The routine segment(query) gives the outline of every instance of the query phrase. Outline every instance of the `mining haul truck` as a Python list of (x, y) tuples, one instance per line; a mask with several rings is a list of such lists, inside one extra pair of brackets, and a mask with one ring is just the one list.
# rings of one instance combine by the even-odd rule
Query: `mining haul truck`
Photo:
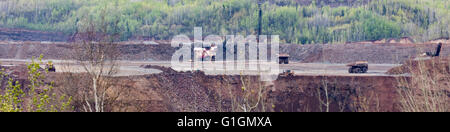
[(217, 46), (213, 45), (211, 46), (209, 46), (201, 48), (194, 48), (194, 58), (198, 60), (205, 61), (215, 61), (216, 59)]
[(368, 62), (366, 61), (359, 61), (357, 62), (351, 63), (347, 65), (349, 68), (349, 73), (367, 73), (368, 69)]
[(289, 64), (289, 55), (287, 54), (279, 54), (279, 64)]

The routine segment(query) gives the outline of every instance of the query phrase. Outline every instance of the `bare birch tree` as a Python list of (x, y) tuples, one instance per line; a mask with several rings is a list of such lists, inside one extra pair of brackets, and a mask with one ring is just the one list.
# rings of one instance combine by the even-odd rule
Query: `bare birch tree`
[[(119, 34), (117, 28), (117, 22), (112, 24), (105, 21), (105, 15), (100, 15), (100, 22), (96, 22), (88, 17), (82, 21), (80, 34), (76, 35), (77, 39), (74, 44), (75, 50), (73, 58), (80, 64), (91, 80), (92, 84), (90, 88), (86, 88), (82, 93), (84, 100), (83, 110), (87, 112), (105, 112), (105, 105), (108, 101), (109, 97), (107, 93), (109, 89), (113, 86), (112, 80), (112, 76), (117, 73), (117, 69), (119, 68), (117, 61), (119, 54), (117, 44), (113, 43)], [(104, 10), (102, 14), (107, 14)]]

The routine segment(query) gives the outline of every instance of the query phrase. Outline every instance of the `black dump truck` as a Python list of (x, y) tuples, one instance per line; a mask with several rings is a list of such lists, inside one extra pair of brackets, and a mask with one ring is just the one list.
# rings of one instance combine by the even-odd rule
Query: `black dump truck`
[(368, 69), (368, 62), (366, 61), (360, 61), (356, 62), (348, 64), (347, 65), (349, 68), (349, 73), (367, 73)]
[(279, 54), (279, 64), (289, 64), (289, 55), (287, 54)]

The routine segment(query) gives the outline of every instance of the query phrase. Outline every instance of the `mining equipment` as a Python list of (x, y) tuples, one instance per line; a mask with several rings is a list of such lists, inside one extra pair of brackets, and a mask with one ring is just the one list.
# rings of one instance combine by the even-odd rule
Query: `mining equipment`
[(284, 70), (282, 74), (280, 75), (283, 76), (294, 76), (295, 73), (291, 70)]
[(216, 59), (217, 46), (215, 45), (210, 45), (212, 46), (208, 46), (201, 48), (194, 48), (194, 55), (196, 59), (201, 59), (201, 61), (215, 61)]
[(56, 72), (56, 69), (54, 65), (50, 60), (46, 65), (46, 70), (48, 70), (50, 72)]
[(439, 43), (436, 49), (436, 52), (435, 53), (429, 52), (425, 52), (427, 53), (422, 54), (422, 56), (431, 57), (438, 57), (440, 54), (442, 47), (442, 43)]
[(289, 57), (291, 57), (287, 54), (279, 54), (279, 64), (289, 64)]
[(348, 64), (347, 65), (349, 68), (349, 73), (367, 73), (368, 69), (368, 62), (366, 61), (360, 61), (356, 62)]

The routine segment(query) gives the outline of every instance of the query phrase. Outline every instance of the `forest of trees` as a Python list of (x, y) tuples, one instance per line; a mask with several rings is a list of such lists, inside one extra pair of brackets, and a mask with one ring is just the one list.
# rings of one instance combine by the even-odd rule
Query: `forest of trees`
[[(107, 14), (106, 19), (107, 23), (118, 26), (117, 30), (121, 32), (121, 40), (135, 39), (141, 37), (153, 39), (163, 39), (167, 40), (178, 34), (192, 35), (194, 27), (203, 27), (203, 35), (213, 34), (222, 35), (236, 34), (247, 35), (256, 34), (258, 22), (258, 7), (257, 0), (5, 0), (0, 2), (0, 27), (7, 28), (21, 28), (34, 30), (62, 32), (68, 34), (73, 34), (88, 21), (100, 21), (100, 15)], [(263, 0), (262, 8), (263, 12), (262, 24), (262, 34), (279, 35), (282, 42), (288, 43), (307, 44), (338, 43), (371, 40), (377, 40), (383, 38), (411, 37), (418, 41), (425, 41), (438, 38), (449, 37), (450, 23), (450, 2), (446, 0), (367, 0), (363, 2), (350, 3), (346, 0), (310, 0), (310, 4), (305, 4), (304, 0)], [(328, 5), (328, 3), (347, 3), (342, 6)]]

